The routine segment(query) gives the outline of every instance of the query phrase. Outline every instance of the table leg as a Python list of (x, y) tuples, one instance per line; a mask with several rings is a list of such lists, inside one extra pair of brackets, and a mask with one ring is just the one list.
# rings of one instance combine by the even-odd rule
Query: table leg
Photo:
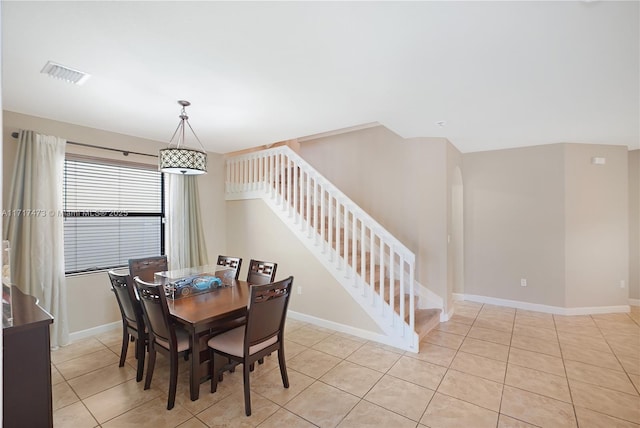
[(193, 402), (199, 398), (200, 374), (200, 345), (197, 333), (192, 329), (190, 337), (191, 345), (191, 349), (190, 380), (190, 397)]

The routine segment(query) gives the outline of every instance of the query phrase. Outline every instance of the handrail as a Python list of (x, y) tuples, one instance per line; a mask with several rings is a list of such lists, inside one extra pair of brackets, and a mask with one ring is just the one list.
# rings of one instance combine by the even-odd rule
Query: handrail
[(359, 217), (365, 219), (370, 224), (372, 229), (375, 228), (378, 235), (382, 236), (386, 239), (393, 242), (393, 244), (410, 258), (412, 263), (415, 263), (415, 254), (389, 232), (381, 225), (327, 179), (316, 171), (313, 167), (290, 148), (287, 146), (280, 146), (278, 147), (236, 156), (227, 160), (230, 161), (238, 161), (263, 157), (274, 154), (284, 154), (295, 161), (300, 168), (304, 167), (305, 170), (312, 173), (316, 176), (318, 181), (323, 183), (327, 189), (331, 189), (331, 192), (337, 195), (340, 199), (345, 200), (351, 209), (357, 212)]
[(362, 302), (365, 308), (389, 334), (399, 338), (410, 349), (416, 350), (418, 341), (415, 331), (415, 297), (414, 292), (415, 254), (307, 162), (287, 146), (273, 148), (226, 158), (226, 190), (228, 198), (260, 197), (267, 201), (291, 227), (325, 263), (338, 281)]

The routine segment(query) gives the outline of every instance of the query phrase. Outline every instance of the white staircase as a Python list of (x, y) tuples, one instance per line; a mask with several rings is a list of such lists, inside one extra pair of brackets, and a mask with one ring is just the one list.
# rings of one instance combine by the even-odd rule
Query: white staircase
[[(226, 162), (226, 200), (235, 200), (260, 198), (264, 200), (291, 230), (374, 320), (387, 337), (386, 344), (417, 353), (420, 336), (416, 330), (416, 294), (414, 288), (415, 255), (345, 195), (287, 146), (270, 149), (228, 158)], [(436, 325), (439, 311), (433, 317), (425, 311), (418, 311), (418, 320), (435, 318)]]

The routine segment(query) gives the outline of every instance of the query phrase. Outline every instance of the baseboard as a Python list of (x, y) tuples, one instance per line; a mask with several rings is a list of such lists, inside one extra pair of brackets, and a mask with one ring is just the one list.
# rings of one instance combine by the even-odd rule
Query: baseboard
[(629, 305), (636, 306), (640, 306), (640, 299), (637, 299), (629, 298)]
[(455, 299), (470, 301), (514, 308), (561, 315), (583, 315), (613, 313), (626, 313), (631, 311), (629, 305), (609, 306), (587, 307), (577, 307), (573, 308), (561, 307), (532, 303), (512, 300), (483, 296), (464, 294), (455, 294)]
[(289, 310), (286, 315), (291, 318), (321, 327), (352, 335), (360, 338), (396, 347), (396, 346), (386, 335), (338, 323), (309, 315)]
[(122, 327), (122, 321), (117, 321), (111, 323), (98, 326), (88, 329), (75, 332), (69, 334), (70, 343), (90, 337), (99, 334), (105, 333)]
[(452, 303), (449, 307), (447, 312), (443, 311), (441, 311), (440, 316), (440, 322), (446, 322), (450, 320), (453, 316), (455, 312), (455, 307)]

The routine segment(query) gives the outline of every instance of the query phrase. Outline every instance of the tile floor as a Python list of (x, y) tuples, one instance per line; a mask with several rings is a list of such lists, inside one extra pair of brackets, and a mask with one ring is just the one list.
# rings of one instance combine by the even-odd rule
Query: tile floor
[(171, 412), (166, 410), (168, 379), (166, 360), (159, 358), (151, 389), (144, 392), (142, 383), (135, 383), (134, 360), (130, 357), (124, 368), (118, 368), (120, 332), (116, 331), (80, 341), (52, 353), (54, 419), (56, 428), (111, 427), (283, 427), (342, 427), (369, 426), (392, 427), (640, 427), (640, 308), (634, 307), (632, 313), (566, 317), (460, 301), (452, 321), (441, 324), (424, 339), (419, 354), (406, 353), (357, 338), (293, 320), (288, 321), (286, 350), (291, 388), (282, 388), (276, 357), (272, 356), (252, 374), (252, 417), (244, 416), (241, 373), (227, 374), (215, 394), (209, 394), (208, 383), (201, 386), (200, 399), (192, 403), (188, 397), (188, 363), (181, 361), (176, 406)]

